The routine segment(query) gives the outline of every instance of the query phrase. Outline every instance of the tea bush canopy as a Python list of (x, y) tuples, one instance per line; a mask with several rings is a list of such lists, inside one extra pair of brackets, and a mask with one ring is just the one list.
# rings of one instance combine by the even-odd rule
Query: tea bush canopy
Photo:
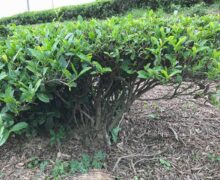
[(18, 25), (37, 24), (58, 21), (76, 20), (79, 15), (85, 18), (97, 18), (102, 19), (116, 15), (122, 14), (127, 11), (133, 8), (138, 8), (149, 7), (154, 9), (158, 8), (169, 9), (171, 4), (176, 4), (184, 6), (190, 6), (200, 2), (213, 3), (216, 1), (214, 0), (160, 0), (154, 1), (156, 0), (99, 0), (99, 1), (81, 5), (63, 7), (50, 10), (46, 10), (33, 12), (28, 12), (9, 17), (4, 18), (0, 19), (0, 25), (14, 24)]
[(80, 16), (76, 22), (54, 23), (31, 26), (9, 26), (1, 31), (0, 52), (0, 145), (4, 144), (11, 133), (23, 132), (25, 128), (36, 128), (43, 125), (56, 126), (57, 122), (72, 122), (75, 127), (85, 127), (83, 132), (104, 141), (110, 131), (117, 126), (122, 117), (123, 113), (127, 111), (131, 104), (144, 93), (158, 85), (165, 84), (171, 84), (176, 87), (176, 93), (182, 81), (193, 81), (199, 83), (205, 80), (220, 80), (220, 52), (219, 48), (220, 40), (220, 15), (212, 15), (197, 17), (176, 16), (171, 19), (158, 16), (152, 11), (148, 11), (144, 16), (138, 19), (128, 15), (124, 17), (115, 17), (105, 20), (95, 20), (85, 21)]

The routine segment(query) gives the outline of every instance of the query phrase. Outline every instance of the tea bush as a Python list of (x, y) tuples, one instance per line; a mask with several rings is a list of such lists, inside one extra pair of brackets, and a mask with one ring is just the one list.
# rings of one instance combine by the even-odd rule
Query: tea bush
[(9, 17), (4, 18), (0, 19), (0, 25), (6, 25), (12, 23), (18, 25), (37, 24), (50, 22), (57, 21), (76, 20), (79, 15), (85, 18), (97, 18), (101, 19), (115, 15), (120, 14), (127, 11), (132, 8), (149, 7), (155, 9), (159, 7), (165, 9), (169, 9), (171, 4), (177, 4), (185, 6), (190, 6), (196, 3), (203, 2), (203, 1), (209, 3), (214, 3), (215, 0), (155, 0), (103, 0), (87, 4), (74, 6), (63, 7), (55, 9), (33, 12), (28, 12)]
[(75, 20), (80, 15), (84, 17), (85, 18), (104, 18), (119, 13), (120, 9), (115, 9), (115, 7), (112, 0), (103, 0), (105, 1), (100, 1), (92, 3), (85, 4), (83, 5), (69, 6), (48, 10), (39, 11), (27, 12), (13, 16), (0, 19), (0, 24), (2, 25), (6, 25), (11, 23), (13, 24), (20, 25), (33, 24), (37, 24), (51, 22), (56, 21)]
[(183, 80), (201, 82), (205, 79), (215, 80), (220, 78), (220, 53), (219, 49), (220, 39), (220, 32), (219, 15), (212, 15), (200, 17), (173, 17), (172, 20), (160, 17), (149, 10), (146, 15), (138, 19), (134, 18), (130, 15), (123, 17), (115, 17), (103, 21), (97, 20), (85, 21), (80, 17), (77, 22), (55, 23), (32, 26), (8, 26), (9, 32), (6, 39), (0, 41), (0, 146), (4, 143), (12, 132), (18, 133), (28, 126), (36, 128), (45, 124), (56, 125), (57, 122), (68, 123), (73, 123), (75, 128), (83, 128), (82, 133), (104, 141), (113, 128), (117, 126), (123, 115), (135, 100), (154, 87), (161, 84), (180, 84)]

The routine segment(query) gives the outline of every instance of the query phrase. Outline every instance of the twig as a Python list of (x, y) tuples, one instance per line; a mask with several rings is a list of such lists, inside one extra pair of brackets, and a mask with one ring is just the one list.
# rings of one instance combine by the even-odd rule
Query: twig
[(124, 119), (125, 115), (125, 113), (123, 113), (123, 114), (120, 121), (119, 122), (118, 127), (119, 127)]
[(50, 80), (44, 82), (47, 83), (45, 84), (55, 82), (63, 84), (66, 86), (70, 86), (69, 85), (60, 79), (54, 79)]
[(196, 89), (191, 91), (191, 92), (186, 93), (182, 93), (190, 89), (191, 88), (193, 88), (192, 85), (187, 86), (189, 87), (183, 88), (183, 90), (179, 92), (178, 91), (179, 87), (180, 89), (181, 84), (178, 84), (176, 88), (175, 87), (174, 92), (171, 96), (170, 93), (168, 93), (165, 95), (161, 97), (155, 98), (145, 99), (139, 98), (136, 100), (143, 101), (152, 101), (163, 100), (167, 99), (165, 100), (170, 100), (174, 98), (177, 98), (181, 96), (192, 95), (197, 92), (201, 90), (200, 89)]
[(120, 157), (119, 157), (114, 166), (112, 171), (115, 171), (118, 166), (118, 165), (122, 159), (130, 158), (137, 157), (146, 157), (144, 158), (150, 157), (154, 157), (159, 155), (165, 152), (167, 149), (165, 149), (165, 150), (157, 152), (158, 153), (150, 154), (132, 154)]
[(103, 96), (104, 97), (106, 97), (109, 92), (110, 91), (112, 87), (113, 81), (111, 81), (107, 89), (106, 90), (106, 91)]
[(133, 162), (133, 159), (131, 159), (130, 163), (131, 161), (131, 166), (133, 170), (135, 175), (137, 175), (137, 170), (136, 172), (135, 166)]
[(76, 114), (76, 108), (75, 106), (72, 112), (72, 115), (70, 119), (72, 120), (73, 119), (74, 120), (77, 127), (78, 129), (79, 127), (79, 125), (77, 121)]
[(158, 158), (143, 158), (139, 160), (134, 163), (134, 167), (139, 163), (143, 161), (147, 161), (158, 160)]
[(146, 129), (144, 132), (145, 133), (143, 133), (136, 137), (138, 139), (142, 138), (146, 133)]
[(78, 109), (80, 114), (80, 118), (82, 123), (84, 127), (85, 129), (86, 127), (86, 125), (84, 120), (83, 113), (82, 113), (80, 105), (79, 104)]
[(68, 100), (67, 102), (60, 94), (58, 94), (60, 93), (56, 91), (55, 93), (58, 98), (60, 98), (60, 99), (65, 105), (69, 106)]
[(183, 83), (179, 83), (175, 89), (173, 95), (170, 97), (173, 98), (177, 95), (178, 91), (178, 90), (182, 84)]
[(80, 108), (80, 110), (90, 121), (91, 119), (92, 124), (94, 124), (94, 119), (84, 111)]
[(179, 141), (179, 139), (178, 135), (175, 130), (170, 126), (172, 125), (169, 125), (169, 129), (173, 132), (174, 135), (176, 140)]

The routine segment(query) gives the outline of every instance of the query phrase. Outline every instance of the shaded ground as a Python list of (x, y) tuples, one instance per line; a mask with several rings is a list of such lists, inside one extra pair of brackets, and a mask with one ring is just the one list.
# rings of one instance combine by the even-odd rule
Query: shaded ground
[[(157, 179), (216, 179), (220, 179), (220, 111), (210, 105), (203, 105), (202, 100), (189, 100), (193, 98), (186, 96), (182, 96), (181, 98), (169, 100), (152, 101), (147, 103), (142, 101), (136, 101), (132, 107), (129, 113), (125, 115), (121, 123), (120, 139), (117, 144), (103, 150), (107, 152), (107, 158), (105, 166), (106, 170), (119, 179)], [(76, 137), (72, 136), (68, 141), (63, 142), (60, 148), (51, 147), (49, 144), (49, 138), (41, 138), (39, 137), (30, 139), (14, 138), (12, 137), (10, 142), (0, 148), (0, 179), (6, 179), (10, 180), (17, 179), (44, 179), (51, 176), (50, 171), (59, 155), (59, 151), (65, 156), (61, 157), (64, 160), (77, 159), (83, 153), (91, 154), (101, 148), (96, 145), (89, 148), (82, 145)], [(30, 169), (26, 166), (33, 158), (34, 156), (41, 160), (50, 160), (48, 165), (43, 173), (39, 167)], [(165, 93), (171, 90), (167, 87), (160, 86), (145, 95), (143, 98), (152, 98), (160, 96), (162, 92)], [(74, 179), (70, 176), (65, 179)]]

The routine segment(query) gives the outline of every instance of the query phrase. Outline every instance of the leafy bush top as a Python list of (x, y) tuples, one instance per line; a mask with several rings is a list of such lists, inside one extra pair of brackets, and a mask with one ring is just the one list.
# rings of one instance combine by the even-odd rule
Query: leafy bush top
[(16, 132), (26, 126), (26, 122), (35, 127), (48, 122), (53, 122), (58, 119), (64, 121), (74, 121), (76, 126), (80, 124), (88, 126), (94, 131), (102, 130), (109, 132), (120, 120), (122, 115), (135, 99), (158, 84), (177, 83), (187, 79), (194, 79), (198, 81), (204, 79), (220, 79), (220, 53), (219, 49), (220, 39), (220, 32), (219, 15), (214, 15), (199, 17), (175, 17), (171, 19), (157, 16), (150, 10), (143, 18), (135, 19), (130, 15), (122, 18), (116, 17), (102, 21), (95, 20), (87, 21), (80, 19), (76, 22), (56, 23), (25, 27), (21, 26), (10, 26), (7, 39), (0, 40), (0, 145), (4, 143), (11, 132)]
[(12, 23), (17, 25), (36, 24), (45, 23), (50, 22), (57, 21), (76, 20), (80, 14), (83, 18), (97, 18), (101, 19), (122, 13), (129, 10), (129, 9), (137, 7), (142, 8), (147, 6), (154, 9), (160, 7), (168, 10), (170, 4), (176, 4), (190, 6), (196, 3), (203, 2), (213, 3), (215, 0), (156, 0), (158, 1), (152, 0), (102, 0), (99, 1), (82, 5), (62, 7), (56, 9), (48, 10), (33, 12), (28, 12), (9, 17), (7, 17), (0, 19), (0, 25), (6, 25)]

